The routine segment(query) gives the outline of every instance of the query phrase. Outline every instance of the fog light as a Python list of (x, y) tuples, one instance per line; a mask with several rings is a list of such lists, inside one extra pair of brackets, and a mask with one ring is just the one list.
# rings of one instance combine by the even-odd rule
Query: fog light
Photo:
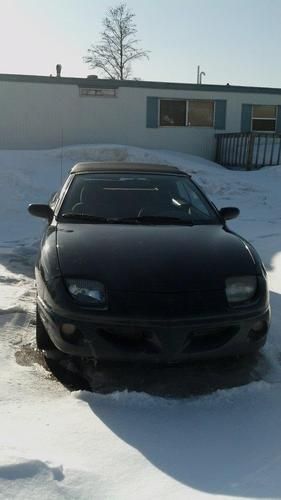
[(75, 333), (76, 329), (76, 326), (72, 324), (65, 323), (61, 325), (61, 332), (66, 336), (71, 336)]
[(255, 322), (252, 327), (248, 335), (249, 339), (252, 341), (256, 342), (262, 339), (265, 335), (267, 331), (267, 323), (264, 321), (260, 320), (256, 322)]
[(257, 333), (263, 330), (264, 326), (264, 321), (260, 320), (258, 321), (252, 326), (252, 330)]
[(63, 323), (60, 328), (60, 332), (63, 339), (64, 340), (69, 343), (74, 344), (78, 344), (81, 339), (81, 334), (79, 330), (75, 325), (68, 323)]

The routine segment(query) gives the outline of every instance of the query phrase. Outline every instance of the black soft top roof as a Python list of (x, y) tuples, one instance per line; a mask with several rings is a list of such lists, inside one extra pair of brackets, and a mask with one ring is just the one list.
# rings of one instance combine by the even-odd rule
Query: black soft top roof
[(71, 169), (71, 173), (102, 172), (138, 172), (153, 173), (174, 174), (189, 175), (176, 167), (168, 165), (157, 164), (137, 163), (115, 162), (80, 162)]

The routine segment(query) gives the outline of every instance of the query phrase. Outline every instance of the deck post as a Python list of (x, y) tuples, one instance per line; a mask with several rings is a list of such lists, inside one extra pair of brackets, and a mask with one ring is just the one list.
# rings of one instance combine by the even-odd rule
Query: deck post
[(247, 145), (248, 149), (247, 154), (246, 169), (248, 170), (252, 170), (253, 162), (253, 156), (255, 139), (255, 135), (253, 134), (249, 134), (248, 136)]

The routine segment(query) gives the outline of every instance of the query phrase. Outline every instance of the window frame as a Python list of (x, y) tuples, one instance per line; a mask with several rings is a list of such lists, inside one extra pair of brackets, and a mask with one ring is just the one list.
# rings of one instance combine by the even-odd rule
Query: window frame
[[(209, 99), (196, 99), (174, 98), (163, 98), (161, 97), (157, 100), (159, 101), (158, 110), (158, 128), (184, 128), (215, 129), (215, 122), (216, 104), (215, 100)], [(185, 125), (161, 125), (161, 101), (184, 101), (186, 106)], [(213, 107), (212, 126), (204, 125), (189, 125), (189, 103), (193, 101), (194, 102), (198, 101), (201, 102), (207, 102), (212, 103)]]
[[(252, 104), (251, 109), (251, 131), (252, 133), (256, 133), (273, 134), (277, 132), (277, 119), (278, 109), (277, 105), (271, 104)], [(253, 116), (254, 112), (254, 107), (267, 107), (270, 106), (274, 108), (275, 108), (275, 116), (274, 118), (256, 117)], [(253, 128), (253, 124), (254, 120), (267, 121), (273, 121), (275, 122), (275, 126), (274, 130), (254, 130)]]

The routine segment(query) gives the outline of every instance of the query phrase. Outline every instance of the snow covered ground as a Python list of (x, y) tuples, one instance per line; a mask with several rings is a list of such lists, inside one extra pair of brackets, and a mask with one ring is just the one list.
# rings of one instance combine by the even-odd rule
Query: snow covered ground
[[(2, 216), (0, 222), (0, 367), (0, 499), (156, 499), (247, 498), (272, 499), (281, 498), (281, 347), (281, 237), (280, 233), (281, 205), (280, 199), (281, 167), (273, 167), (254, 172), (228, 171), (213, 163), (197, 157), (166, 151), (147, 150), (122, 146), (69, 146), (62, 151), (0, 151), (0, 203)], [(219, 208), (226, 205), (240, 206), (241, 216), (229, 225), (255, 244), (269, 272), (272, 309), (272, 324), (269, 341), (251, 371), (248, 383), (239, 379), (228, 389), (227, 368), (219, 372), (221, 389), (183, 398), (158, 396), (145, 393), (122, 390), (107, 395), (82, 391), (70, 392), (43, 367), (39, 355), (34, 348), (34, 297), (33, 266), (42, 222), (28, 215), (26, 208), (29, 202), (45, 202), (60, 185), (72, 165), (81, 160), (114, 160), (170, 163), (190, 172)]]

